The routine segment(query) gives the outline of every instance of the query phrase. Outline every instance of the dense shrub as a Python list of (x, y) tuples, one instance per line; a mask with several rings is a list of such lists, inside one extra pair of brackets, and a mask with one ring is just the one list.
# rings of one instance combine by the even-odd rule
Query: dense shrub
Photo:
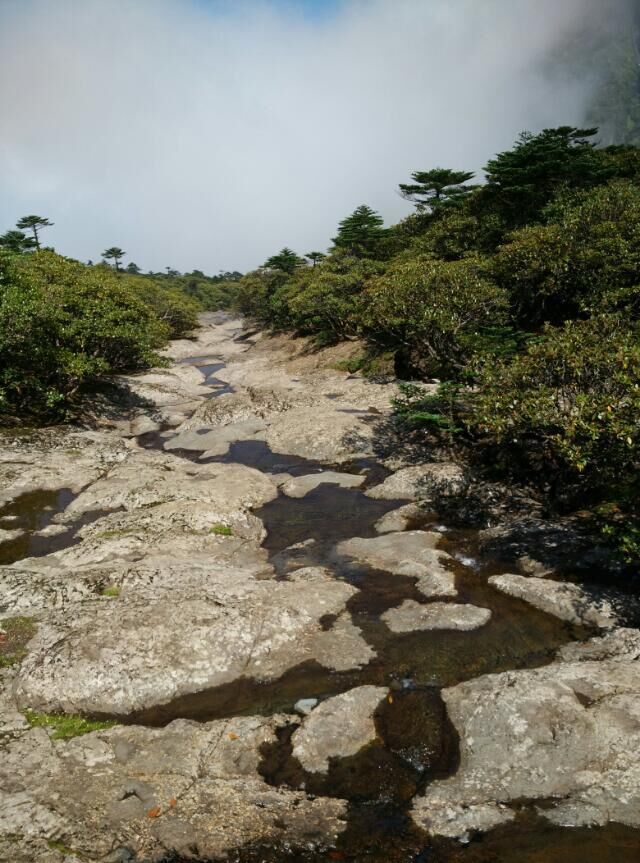
[(632, 307), (636, 314), (640, 309), (637, 286), (640, 282), (640, 189), (627, 181), (616, 181), (592, 191), (572, 196), (564, 195), (546, 211), (549, 224), (526, 227), (514, 233), (509, 243), (499, 249), (493, 260), (493, 275), (510, 292), (517, 320), (524, 326), (535, 327), (546, 321), (558, 324), (569, 318), (593, 313), (599, 310)]
[(559, 329), (550, 327), (510, 362), (491, 363), (486, 366), (474, 402), (473, 424), (476, 431), (503, 445), (545, 481), (557, 484), (559, 493), (566, 484), (606, 489), (626, 473), (637, 468), (640, 452), (640, 327), (614, 315), (602, 315), (586, 321), (570, 321)]
[(0, 254), (0, 414), (60, 415), (65, 412), (82, 384), (96, 375), (145, 367), (159, 360), (155, 352), (166, 340), (170, 330), (125, 282), (106, 267), (86, 267), (47, 250), (29, 255)]
[(151, 307), (158, 318), (168, 326), (170, 338), (179, 338), (187, 334), (197, 326), (198, 320), (198, 313), (202, 307), (198, 302), (177, 289), (165, 286), (157, 281), (147, 277), (135, 277), (121, 277), (122, 288), (129, 289), (147, 305)]
[(491, 331), (506, 320), (507, 294), (485, 275), (486, 267), (482, 260), (472, 257), (450, 262), (421, 256), (392, 262), (384, 274), (370, 282), (363, 297), (363, 320), (366, 334), (381, 345), (395, 347), (402, 355), (408, 368), (428, 374), (457, 374), (477, 352), (484, 350), (490, 341)]

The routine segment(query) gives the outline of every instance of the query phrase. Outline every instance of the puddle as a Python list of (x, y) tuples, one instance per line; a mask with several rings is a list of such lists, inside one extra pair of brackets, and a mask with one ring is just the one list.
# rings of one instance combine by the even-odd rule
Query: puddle
[[(26, 493), (0, 508), (0, 527), (9, 530), (21, 529), (27, 532), (23, 535), (0, 545), (0, 565), (9, 564), (29, 556), (37, 556), (48, 553), (53, 540), (60, 537), (35, 537), (35, 533), (49, 526), (54, 516), (64, 511), (76, 496), (70, 489), (47, 490), (40, 490)], [(3, 532), (0, 528), (0, 539)]]

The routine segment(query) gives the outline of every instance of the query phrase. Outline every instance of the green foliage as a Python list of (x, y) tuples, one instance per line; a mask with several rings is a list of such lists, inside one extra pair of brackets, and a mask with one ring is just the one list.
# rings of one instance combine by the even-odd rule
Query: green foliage
[(353, 213), (339, 223), (337, 236), (333, 240), (335, 247), (344, 251), (354, 257), (381, 259), (386, 255), (385, 247), (388, 233), (383, 227), (383, 221), (379, 214), (366, 205), (361, 205), (355, 209)]
[(120, 595), (121, 589), (117, 586), (107, 586), (101, 593), (102, 597), (112, 598), (116, 598)]
[(618, 180), (588, 192), (564, 196), (545, 210), (549, 224), (524, 227), (512, 235), (509, 243), (499, 249), (493, 261), (493, 272), (496, 280), (510, 292), (516, 316), (520, 323), (529, 327), (536, 327), (545, 321), (558, 324), (569, 318), (602, 310), (627, 308), (635, 315), (640, 309), (637, 285), (640, 281), (640, 188), (628, 181)]
[(113, 246), (108, 248), (102, 253), (102, 257), (106, 260), (113, 260), (115, 265), (116, 270), (119, 270), (120, 261), (126, 253), (125, 251), (118, 247)]
[(164, 345), (170, 330), (139, 297), (108, 268), (88, 267), (47, 250), (31, 255), (0, 254), (0, 414), (27, 414), (34, 417), (64, 415), (85, 382), (99, 375), (147, 367), (160, 361), (154, 350)]
[(49, 219), (36, 215), (29, 215), (19, 219), (15, 226), (20, 230), (27, 228), (33, 232), (33, 241), (37, 250), (40, 250), (40, 240), (38, 231), (42, 228), (51, 226), (55, 223), (50, 222)]
[(600, 184), (612, 176), (612, 169), (600, 157), (593, 142), (589, 140), (595, 136), (597, 129), (582, 129), (566, 126), (553, 129), (546, 129), (537, 135), (524, 132), (511, 150), (499, 154), (487, 163), (485, 170), (487, 175), (487, 184), (483, 191), (486, 205), (496, 210), (508, 226), (519, 226), (539, 219), (544, 208), (558, 191), (565, 185), (574, 189), (591, 187)]
[(211, 534), (223, 536), (233, 536), (234, 534), (233, 530), (230, 526), (223, 523), (215, 523), (210, 527), (209, 532)]
[(460, 409), (459, 400), (462, 387), (458, 382), (446, 381), (438, 385), (435, 392), (429, 392), (422, 386), (407, 382), (399, 384), (400, 396), (393, 400), (394, 413), (400, 424), (411, 431), (424, 430), (443, 434), (451, 439), (463, 431), (459, 416)]
[(289, 274), (293, 274), (297, 268), (305, 264), (304, 259), (300, 257), (291, 249), (285, 247), (276, 255), (270, 257), (265, 264), (265, 268), (276, 269)]
[(486, 265), (480, 258), (470, 258), (449, 262), (421, 256), (405, 260), (397, 259), (390, 264), (384, 275), (370, 281), (363, 298), (363, 318), (365, 331), (371, 339), (387, 347), (392, 346), (402, 352), (407, 368), (426, 374), (452, 373), (456, 376), (480, 349), (482, 332), (506, 319), (507, 293), (488, 279), (485, 273)]
[(165, 285), (162, 280), (155, 279), (151, 277), (123, 277), (122, 280), (127, 287), (155, 312), (157, 318), (167, 326), (170, 338), (180, 338), (187, 334), (197, 326), (198, 314), (201, 307), (198, 302), (179, 290)]
[(400, 184), (399, 188), (403, 197), (415, 203), (418, 212), (435, 212), (444, 207), (459, 203), (475, 188), (465, 184), (475, 176), (473, 172), (462, 171), (440, 168), (436, 168), (429, 171), (420, 171), (412, 173), (413, 184)]
[(30, 251), (36, 247), (35, 239), (27, 237), (21, 230), (9, 230), (0, 237), (0, 246), (10, 252), (21, 254)]
[(605, 490), (619, 482), (620, 477), (636, 472), (640, 449), (640, 326), (616, 315), (599, 315), (586, 321), (569, 321), (561, 328), (548, 327), (540, 338), (530, 340), (525, 350), (511, 361), (492, 362), (484, 368), (474, 400), (472, 424), (477, 432), (490, 438), (518, 456), (518, 462), (547, 483), (551, 480), (566, 493), (567, 484)]
[(36, 625), (34, 619), (26, 616), (17, 616), (0, 620), (0, 668), (7, 667), (19, 663), (26, 655), (26, 645), (36, 632)]
[(52, 729), (51, 738), (55, 740), (66, 740), (89, 733), (114, 727), (118, 723), (113, 720), (93, 720), (77, 715), (50, 714), (27, 709), (24, 714), (27, 721), (31, 727), (39, 727)]
[(315, 267), (300, 273), (296, 281), (282, 287), (276, 298), (285, 304), (290, 325), (302, 334), (317, 334), (321, 343), (327, 344), (359, 334), (361, 314), (360, 298), (367, 280), (381, 272), (383, 267), (380, 263), (337, 251)]

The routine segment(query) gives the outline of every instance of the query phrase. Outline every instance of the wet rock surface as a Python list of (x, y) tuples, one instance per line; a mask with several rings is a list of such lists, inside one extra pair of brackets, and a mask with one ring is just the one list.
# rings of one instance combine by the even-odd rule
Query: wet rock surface
[(381, 618), (393, 632), (399, 633), (420, 630), (431, 630), (452, 629), (462, 631), (467, 631), (479, 628), (487, 623), (491, 616), (491, 611), (471, 605), (464, 605), (453, 603), (439, 603), (421, 604), (411, 600), (406, 600), (399, 607), (391, 609), (384, 613)]
[[(437, 844), (489, 830), (487, 849), (501, 830), (553, 836), (552, 849), (564, 847), (566, 831), (582, 825), (640, 824), (638, 794), (638, 630), (618, 628), (594, 589), (549, 579), (554, 566), (531, 543), (512, 547), (525, 578), (483, 560), (477, 546), (435, 517), (440, 493), (463, 500), (468, 479), (449, 462), (407, 463), (394, 451), (387, 421), (395, 386), (335, 371), (353, 345), (312, 351), (304, 340), (243, 334), (242, 323), (224, 315), (206, 315), (195, 338), (171, 343), (171, 367), (121, 379), (114, 404), (102, 400), (89, 428), (59, 428), (2, 435), (0, 448), (0, 859), (51, 863), (213, 860), (339, 860), (399, 863), (429, 859), (464, 861), (478, 847)], [(114, 724), (67, 740), (58, 735), (55, 714), (81, 714)], [(496, 839), (501, 851), (469, 861), (501, 859), (514, 843)], [(495, 529), (479, 538), (485, 549), (506, 534)], [(604, 859), (598, 843), (580, 862)], [(634, 833), (622, 838), (635, 853), (640, 845)], [(585, 627), (608, 631), (588, 641)], [(532, 827), (522, 827), (522, 799)], [(544, 531), (549, 550), (558, 538)]]
[(307, 772), (327, 772), (330, 758), (344, 758), (356, 754), (365, 746), (375, 740), (377, 734), (373, 714), (380, 703), (388, 694), (389, 690), (382, 687), (362, 686), (324, 701), (310, 713), (299, 729), (294, 732), (292, 739), (292, 754)]

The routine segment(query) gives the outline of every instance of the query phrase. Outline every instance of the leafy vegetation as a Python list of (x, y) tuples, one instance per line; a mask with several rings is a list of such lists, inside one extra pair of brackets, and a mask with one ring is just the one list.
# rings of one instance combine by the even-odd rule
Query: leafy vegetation
[(92, 732), (107, 729), (115, 726), (118, 722), (111, 720), (93, 720), (77, 715), (50, 714), (27, 709), (24, 714), (27, 721), (31, 727), (40, 727), (52, 729), (51, 738), (55, 740), (65, 740)]
[[(637, 508), (640, 412), (640, 150), (632, 146), (598, 147), (595, 130), (566, 127), (522, 134), (513, 147), (487, 162), (485, 184), (471, 186), (472, 172), (437, 168), (412, 173), (412, 183), (401, 184), (400, 193), (415, 204), (415, 213), (393, 227), (384, 227), (379, 215), (364, 205), (342, 221), (326, 257), (306, 260), (288, 248), (239, 281), (236, 307), (264, 325), (313, 336), (320, 344), (355, 338), (365, 341), (363, 368), (371, 365), (371, 356), (393, 356), (396, 373), (406, 380), (396, 404), (397, 417), (414, 433), (443, 438), (506, 475), (536, 484), (550, 505), (567, 511), (584, 506), (627, 559), (640, 558), (640, 514)], [(419, 384), (435, 376), (440, 382), (435, 392)]]

